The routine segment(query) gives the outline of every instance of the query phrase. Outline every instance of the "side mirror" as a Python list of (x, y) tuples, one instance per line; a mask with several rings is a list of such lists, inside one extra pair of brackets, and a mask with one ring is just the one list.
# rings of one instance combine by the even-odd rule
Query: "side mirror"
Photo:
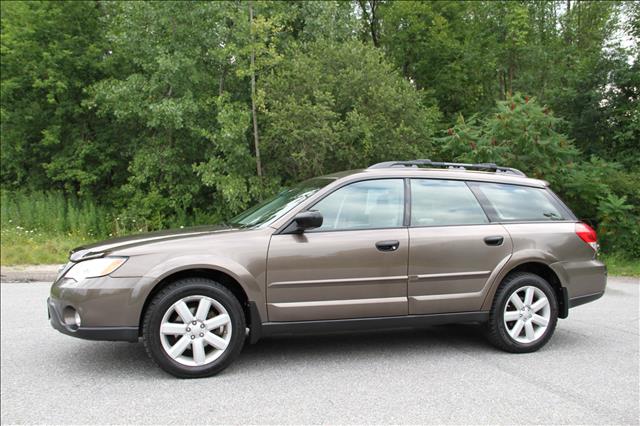
[(297, 214), (294, 218), (292, 222), (285, 231), (285, 233), (301, 233), (307, 230), (317, 228), (323, 225), (323, 217), (321, 213), (317, 211), (306, 211)]

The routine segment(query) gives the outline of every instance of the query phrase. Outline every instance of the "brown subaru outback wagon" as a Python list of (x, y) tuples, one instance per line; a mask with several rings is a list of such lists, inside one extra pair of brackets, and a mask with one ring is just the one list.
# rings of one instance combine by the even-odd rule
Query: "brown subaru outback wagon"
[(282, 333), (321, 332), (421, 326), (457, 322), (485, 323), (488, 337), (498, 348), (515, 353), (537, 351), (551, 338), (559, 318), (566, 318), (570, 308), (602, 297), (606, 282), (606, 267), (595, 258), (598, 247), (594, 230), (579, 221), (544, 181), (527, 178), (521, 171), (492, 164), (438, 163), (424, 160), (379, 163), (364, 170), (350, 171), (307, 180), (254, 207), (222, 226), (196, 228), (115, 239), (75, 249), (51, 288), (48, 310), (53, 327), (65, 334), (87, 339), (133, 341), (142, 339), (151, 358), (165, 371), (180, 377), (207, 377), (225, 368), (238, 356), (245, 341)]

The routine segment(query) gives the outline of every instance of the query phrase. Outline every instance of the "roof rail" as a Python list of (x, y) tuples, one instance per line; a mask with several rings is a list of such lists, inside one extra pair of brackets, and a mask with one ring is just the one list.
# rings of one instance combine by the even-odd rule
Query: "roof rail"
[(494, 163), (480, 163), (474, 164), (442, 162), (435, 162), (428, 159), (416, 159), (418, 160), (400, 161), (390, 161), (378, 163), (370, 166), (368, 169), (376, 169), (402, 167), (411, 167), (416, 168), (422, 166), (437, 168), (438, 167), (451, 169), (474, 170), (498, 173), (507, 173), (526, 177), (525, 173), (519, 170), (514, 168), (498, 166)]

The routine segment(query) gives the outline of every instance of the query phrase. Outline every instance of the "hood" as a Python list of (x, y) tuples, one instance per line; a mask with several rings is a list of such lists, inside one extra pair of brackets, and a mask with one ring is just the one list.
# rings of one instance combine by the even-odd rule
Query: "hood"
[(69, 259), (74, 262), (88, 259), (101, 257), (110, 252), (117, 250), (136, 247), (151, 243), (155, 243), (172, 240), (184, 239), (202, 236), (202, 235), (244, 231), (245, 229), (236, 228), (225, 225), (213, 225), (211, 226), (199, 226), (179, 229), (160, 231), (138, 234), (130, 236), (115, 238), (87, 245), (81, 246), (71, 250)]

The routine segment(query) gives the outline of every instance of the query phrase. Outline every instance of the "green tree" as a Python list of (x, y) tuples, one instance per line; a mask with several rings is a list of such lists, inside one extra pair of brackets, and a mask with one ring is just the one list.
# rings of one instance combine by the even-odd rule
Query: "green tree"
[(224, 207), (215, 212), (219, 217), (226, 218), (239, 213), (246, 208), (251, 202), (261, 196), (265, 183), (255, 172), (255, 164), (247, 142), (251, 119), (249, 111), (245, 103), (230, 101), (227, 95), (217, 99), (218, 127), (215, 131), (203, 131), (202, 135), (210, 142), (205, 153), (206, 160), (194, 165), (194, 169), (199, 175), (206, 186), (215, 188)]
[(118, 129), (82, 106), (86, 87), (106, 76), (101, 60), (106, 53), (106, 42), (101, 17), (104, 13), (102, 5), (96, 2), (2, 2), (1, 74), (2, 182), (4, 187), (40, 189), (58, 188), (89, 195), (103, 194), (123, 181), (123, 157), (127, 155), (122, 142), (117, 136)]
[(494, 98), (493, 87), (486, 82), (492, 82), (496, 67), (495, 46), (492, 33), (478, 34), (479, 27), (475, 24), (476, 14), (481, 11), (477, 5), (463, 2), (388, 2), (380, 6), (382, 48), (402, 71), (403, 75), (413, 83), (418, 89), (432, 92), (446, 118), (452, 120), (455, 115), (461, 113), (466, 115), (488, 110), (493, 106)]
[(427, 156), (431, 150), (431, 137), (434, 133), (439, 115), (435, 107), (424, 107), (426, 94), (415, 90), (384, 58), (381, 52), (356, 40), (344, 43), (320, 42), (312, 44), (306, 52), (295, 51), (270, 74), (265, 77), (263, 84), (265, 94), (263, 112), (265, 119), (264, 131), (265, 169), (269, 175), (283, 177), (286, 182), (329, 172), (366, 166), (374, 162), (398, 158), (413, 158)]
[[(119, 213), (116, 230), (156, 228), (225, 219), (284, 184), (307, 177), (391, 159), (438, 157), (443, 160), (492, 161), (522, 168), (529, 174), (550, 180), (580, 216), (604, 224), (607, 248), (634, 252), (635, 248), (623, 234), (636, 235), (640, 201), (637, 188), (640, 138), (639, 73), (640, 6), (635, 2), (557, 1), (468, 1), (396, 2), (381, 0), (275, 2), (258, 0), (209, 2), (1, 2), (1, 189), (25, 189), (24, 200), (56, 199), (63, 205), (89, 205)], [(54, 190), (56, 194), (36, 195), (43, 190)]]
[(134, 153), (128, 168), (128, 180), (121, 190), (126, 196), (126, 205), (122, 205), (131, 215), (147, 219), (152, 227), (165, 226), (193, 213), (195, 209), (217, 210), (211, 207), (217, 201), (211, 192), (204, 191), (202, 182), (191, 166), (205, 161), (204, 152), (209, 153), (211, 140), (218, 131), (218, 99), (222, 91), (238, 90), (245, 100), (249, 94), (244, 85), (237, 81), (237, 39), (243, 40), (247, 33), (248, 21), (245, 9), (239, 3), (184, 3), (178, 2), (156, 3), (113, 3), (108, 35), (112, 54), (108, 61), (123, 63), (119, 68), (125, 72), (98, 82), (91, 87), (92, 101), (88, 106), (97, 108), (101, 115), (112, 117), (136, 130), (126, 137)]

